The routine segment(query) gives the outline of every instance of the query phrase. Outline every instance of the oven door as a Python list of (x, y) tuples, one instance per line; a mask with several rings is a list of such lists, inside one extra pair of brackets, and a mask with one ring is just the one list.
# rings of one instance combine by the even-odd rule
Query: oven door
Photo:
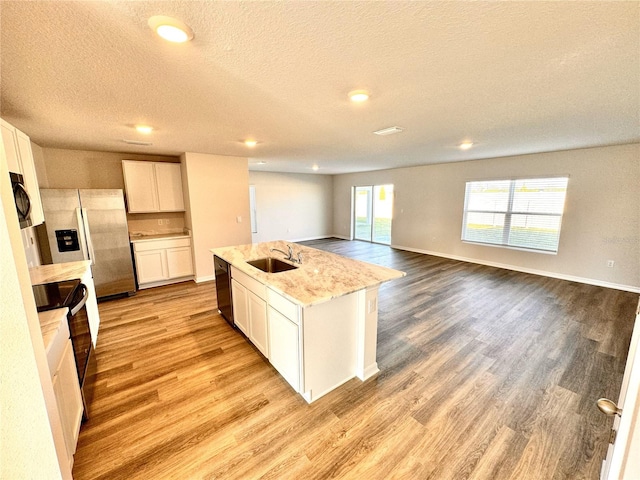
[(86, 307), (86, 301), (88, 297), (88, 289), (84, 284), (80, 284), (76, 290), (69, 306), (70, 311), (68, 316), (68, 320), (82, 397), (84, 407), (83, 420), (89, 419), (89, 407), (92, 400), (95, 381), (96, 367), (96, 361), (91, 338), (88, 317)]

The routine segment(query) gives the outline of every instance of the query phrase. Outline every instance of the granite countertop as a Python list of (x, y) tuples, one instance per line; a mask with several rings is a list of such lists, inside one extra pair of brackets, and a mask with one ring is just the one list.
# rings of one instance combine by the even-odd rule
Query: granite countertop
[[(247, 274), (298, 304), (304, 307), (315, 305), (369, 287), (376, 286), (384, 282), (404, 276), (404, 272), (348, 258), (327, 252), (285, 241), (275, 241), (263, 243), (211, 249), (214, 254), (225, 260), (239, 270)], [(271, 247), (286, 251), (288, 243), (292, 245), (295, 257), (300, 251), (302, 255), (302, 264), (295, 269), (277, 273), (266, 273), (245, 262), (266, 257), (284, 258), (280, 252), (270, 252)]]
[(190, 231), (180, 231), (182, 232), (164, 233), (130, 233), (129, 236), (131, 243), (154, 240), (163, 239), (190, 238)]
[(89, 269), (91, 264), (90, 260), (83, 260), (79, 261), (70, 262), (37, 266), (29, 269), (32, 285), (37, 285), (46, 283), (57, 282), (76, 279), (81, 279)]

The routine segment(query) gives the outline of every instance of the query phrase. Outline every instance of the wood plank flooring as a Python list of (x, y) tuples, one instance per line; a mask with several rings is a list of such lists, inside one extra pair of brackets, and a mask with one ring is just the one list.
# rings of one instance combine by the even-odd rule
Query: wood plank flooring
[(82, 427), (73, 471), (75, 479), (405, 479), (597, 479), (606, 450), (611, 420), (598, 411), (594, 402), (600, 397), (617, 399), (639, 295), (396, 250), (385, 246), (331, 239), (304, 244), (408, 272), (406, 277), (381, 286), (379, 305), (378, 363), (382, 373), (364, 383), (356, 379), (308, 406), (271, 367), (267, 360), (217, 313), (214, 284), (182, 284), (143, 290), (134, 297), (99, 304), (102, 322), (97, 350), (98, 380), (90, 420)]

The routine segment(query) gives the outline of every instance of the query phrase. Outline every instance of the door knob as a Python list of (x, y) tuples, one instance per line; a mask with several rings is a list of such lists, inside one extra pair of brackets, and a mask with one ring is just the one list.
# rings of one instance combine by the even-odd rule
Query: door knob
[(605, 398), (601, 398), (597, 400), (597, 405), (600, 411), (605, 414), (610, 416), (617, 415), (621, 415), (622, 409), (618, 408), (617, 404), (611, 400)]

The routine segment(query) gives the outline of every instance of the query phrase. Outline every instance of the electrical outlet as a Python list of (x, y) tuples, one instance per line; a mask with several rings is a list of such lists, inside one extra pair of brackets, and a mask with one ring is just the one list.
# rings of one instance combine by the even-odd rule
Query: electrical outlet
[(607, 267), (612, 268), (613, 268), (615, 263), (614, 260), (608, 260), (607, 263)]
[(242, 218), (241, 216), (237, 216), (236, 219), (237, 223), (242, 223)]
[(158, 219), (158, 225), (163, 225), (163, 221), (162, 219)]

